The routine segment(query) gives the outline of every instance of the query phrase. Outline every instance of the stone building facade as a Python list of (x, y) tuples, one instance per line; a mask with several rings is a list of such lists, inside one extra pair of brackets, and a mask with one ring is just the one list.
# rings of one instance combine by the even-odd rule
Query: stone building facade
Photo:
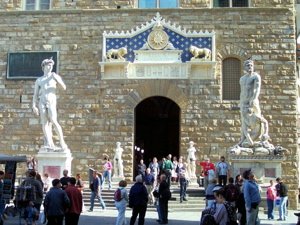
[[(197, 149), (196, 156), (199, 161), (208, 155), (212, 161), (217, 161), (221, 155), (227, 156), (227, 149), (237, 143), (240, 137), (240, 116), (238, 108), (238, 100), (223, 100), (222, 72), (223, 60), (230, 57), (243, 61), (251, 56), (256, 60), (255, 69), (262, 75), (262, 87), (260, 102), (263, 114), (269, 122), (272, 143), (284, 146), (290, 151), (281, 162), (282, 175), (289, 187), (292, 208), (297, 207), (298, 181), (299, 174), (298, 167), (298, 115), (297, 102), (298, 94), (296, 65), (295, 2), (291, 0), (273, 1), (250, 0), (250, 7), (234, 8), (214, 8), (209, 0), (181, 0), (179, 9), (137, 9), (137, 1), (131, 0), (122, 1), (98, 0), (51, 0), (51, 10), (41, 11), (25, 11), (23, 0), (9, 0), (0, 2), (0, 94), (0, 146), (3, 153), (34, 155), (38, 152), (42, 142), (42, 132), (38, 117), (34, 116), (31, 109), (34, 79), (7, 79), (8, 52), (59, 51), (58, 71), (67, 85), (67, 91), (59, 91), (58, 108), (59, 121), (63, 128), (65, 139), (73, 155), (72, 174), (80, 172), (85, 176), (89, 167), (101, 169), (102, 157), (106, 154), (112, 157), (116, 142), (121, 142), (124, 149), (124, 174), (129, 179), (133, 178), (135, 161), (138, 155), (135, 147), (143, 147), (148, 157), (161, 156), (160, 151), (170, 152), (174, 155), (186, 155), (189, 141), (194, 141)], [(206, 31), (215, 33), (215, 65), (209, 77), (198, 79), (126, 79), (103, 79), (105, 72), (99, 63), (103, 62), (103, 32), (115, 32), (130, 31), (152, 20), (158, 12), (166, 20), (184, 29), (194, 31)], [(137, 141), (139, 131), (154, 144), (150, 145), (155, 149), (148, 149)], [(158, 136), (160, 128), (159, 124), (166, 126), (164, 132)], [(166, 149), (158, 151), (160, 142)], [(147, 132), (148, 124), (156, 124)], [(150, 113), (156, 114), (155, 119)]]

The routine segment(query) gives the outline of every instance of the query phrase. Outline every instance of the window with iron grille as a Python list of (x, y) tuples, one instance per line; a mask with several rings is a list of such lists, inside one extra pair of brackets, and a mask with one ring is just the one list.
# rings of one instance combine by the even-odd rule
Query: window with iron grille
[(138, 8), (178, 8), (178, 0), (139, 0), (138, 4)]
[(52, 0), (25, 0), (25, 10), (49, 10), (50, 8), (50, 1)]
[(222, 92), (223, 100), (239, 100), (240, 96), (240, 86), (239, 82), (241, 75), (241, 62), (240, 60), (236, 58), (231, 57), (223, 60), (222, 65)]
[(248, 0), (214, 0), (213, 5), (215, 7), (248, 7), (249, 5)]

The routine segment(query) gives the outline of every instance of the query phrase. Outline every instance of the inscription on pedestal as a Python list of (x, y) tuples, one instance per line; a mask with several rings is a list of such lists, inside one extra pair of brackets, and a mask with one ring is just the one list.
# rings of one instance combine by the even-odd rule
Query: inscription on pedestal
[(47, 174), (52, 178), (59, 178), (61, 173), (61, 167), (59, 166), (44, 166), (43, 169), (43, 174), (45, 173), (49, 173)]

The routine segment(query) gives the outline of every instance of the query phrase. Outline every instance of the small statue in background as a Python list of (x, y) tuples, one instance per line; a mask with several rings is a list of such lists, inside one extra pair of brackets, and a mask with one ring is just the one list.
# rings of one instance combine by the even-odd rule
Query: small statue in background
[(119, 177), (123, 178), (124, 176), (123, 169), (123, 165), (122, 154), (124, 150), (123, 149), (120, 142), (116, 142), (116, 146), (114, 158), (113, 157), (114, 163), (114, 177)]
[(28, 159), (27, 164), (27, 168), (30, 172), (32, 170), (36, 171), (37, 167), (36, 169), (37, 165), (37, 161), (34, 156), (32, 156)]
[(190, 178), (196, 178), (196, 155), (195, 157), (196, 148), (194, 147), (194, 143), (195, 142), (191, 141), (189, 143), (189, 148), (187, 150), (188, 154), (187, 159), (188, 166), (190, 170)]

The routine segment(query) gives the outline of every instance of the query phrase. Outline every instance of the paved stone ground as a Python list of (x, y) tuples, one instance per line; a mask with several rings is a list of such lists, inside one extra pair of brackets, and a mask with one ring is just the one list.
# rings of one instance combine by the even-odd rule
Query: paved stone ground
[[(117, 210), (110, 209), (105, 211), (101, 211), (100, 209), (96, 207), (93, 212), (85, 212), (81, 214), (80, 218), (79, 225), (114, 225), (116, 220), (117, 214)], [(169, 213), (169, 225), (199, 225), (199, 222), (201, 214), (200, 212), (175, 211)], [(289, 211), (288, 217), (287, 221), (275, 221), (277, 220), (271, 221), (266, 219), (266, 215), (260, 212), (261, 225), (296, 225), (297, 221), (297, 217), (294, 214), (295, 211)], [(157, 213), (153, 211), (148, 211), (146, 214), (145, 225), (159, 225), (156, 221), (157, 217)], [(9, 218), (5, 221), (4, 225), (23, 225), (25, 224), (23, 220), (20, 222), (18, 216), (13, 218)], [(126, 214), (127, 224), (129, 224), (131, 214), (131, 210), (127, 208)], [(276, 218), (278, 218), (278, 212), (275, 213)], [(36, 224), (40, 225), (40, 223)]]
[[(101, 211), (98, 209), (96, 209), (92, 212), (85, 212), (81, 215), (79, 225), (99, 225), (97, 224), (106, 225), (114, 225), (116, 220), (117, 212), (116, 210), (111, 210)], [(175, 211), (169, 213), (169, 225), (199, 225), (199, 222), (201, 213), (195, 212), (187, 212)], [(277, 220), (271, 221), (266, 219), (267, 216), (260, 212), (261, 225), (296, 225), (297, 221), (297, 217), (294, 214), (295, 211), (289, 211), (288, 217), (287, 221), (275, 221)], [(146, 213), (145, 225), (159, 225), (156, 221), (157, 217), (157, 212), (151, 211)], [(126, 212), (127, 225), (129, 223), (131, 214), (131, 210), (129, 208)], [(276, 218), (278, 218), (278, 214), (276, 211), (275, 214)], [(136, 223), (137, 225), (137, 220)]]

